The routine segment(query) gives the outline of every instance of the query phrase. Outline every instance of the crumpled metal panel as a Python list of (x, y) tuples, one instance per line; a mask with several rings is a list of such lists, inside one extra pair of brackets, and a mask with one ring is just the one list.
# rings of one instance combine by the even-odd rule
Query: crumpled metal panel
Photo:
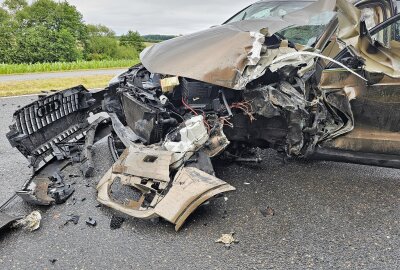
[(236, 83), (246, 67), (248, 60), (248, 55), (252, 49), (253, 45), (253, 39), (248, 32), (241, 30), (234, 25), (223, 25), (225, 26), (209, 29), (201, 32), (167, 41), (153, 46), (141, 53), (141, 60), (144, 65), (150, 72), (180, 76), (210, 83), (229, 88), (235, 88)]
[[(152, 46), (143, 51), (141, 55), (141, 60), (144, 66), (151, 72), (185, 77), (233, 89), (240, 90), (244, 89), (248, 80), (241, 78), (247, 66), (255, 66), (259, 63), (253, 59), (260, 59), (261, 51), (256, 50), (259, 55), (255, 55), (254, 49), (259, 47), (265, 41), (259, 38), (259, 35), (271, 36), (273, 34), (290, 26), (308, 24), (311, 16), (326, 11), (333, 11), (335, 7), (335, 1), (327, 0), (321, 0), (303, 9), (287, 15), (282, 18), (272, 18), (256, 20), (250, 20), (235, 22), (205, 30), (200, 32), (166, 41)], [(263, 68), (259, 68), (261, 77)], [(257, 75), (253, 74), (252, 79), (257, 78)]]
[(360, 37), (360, 27), (362, 16), (361, 11), (353, 5), (344, 0), (337, 0), (337, 4), (339, 9), (338, 15), (339, 19), (339, 27), (338, 38), (346, 43), (347, 46), (352, 46), (361, 58), (365, 60), (365, 70), (372, 73), (382, 73), (394, 78), (400, 78), (400, 42), (394, 40), (390, 41), (387, 48), (385, 45), (373, 40), (374, 39), (369, 36)]
[(189, 215), (202, 204), (206, 201), (215, 196), (222, 193), (235, 190), (234, 187), (219, 179), (214, 176), (193, 167), (183, 167), (179, 170), (174, 178), (166, 182), (164, 177), (165, 173), (169, 174), (169, 169), (172, 153), (159, 149), (141, 146), (140, 149), (132, 146), (123, 153), (119, 159), (113, 166), (104, 176), (97, 186), (98, 194), (98, 201), (103, 204), (116, 210), (137, 218), (148, 219), (159, 217), (163, 218), (174, 224), (176, 230), (179, 230)]

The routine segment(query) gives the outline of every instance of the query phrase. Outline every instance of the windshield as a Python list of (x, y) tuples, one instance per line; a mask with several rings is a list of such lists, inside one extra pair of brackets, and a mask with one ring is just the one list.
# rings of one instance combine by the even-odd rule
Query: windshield
[(301, 9), (315, 2), (313, 1), (270, 1), (266, 2), (259, 2), (252, 5), (237, 14), (226, 22), (224, 23), (238, 22), (236, 21), (250, 20), (263, 19), (271, 17), (281, 17), (287, 14)]
[(278, 32), (277, 35), (292, 42), (310, 47), (314, 45), (318, 39), (324, 32), (329, 23), (336, 17), (336, 12), (326, 11), (328, 12), (323, 12), (310, 17), (309, 23), (307, 25), (299, 26), (294, 26), (290, 27)]

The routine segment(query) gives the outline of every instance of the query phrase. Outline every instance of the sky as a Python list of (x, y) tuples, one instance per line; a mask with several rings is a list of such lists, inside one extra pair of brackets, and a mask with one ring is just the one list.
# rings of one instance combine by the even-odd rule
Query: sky
[(256, 0), (214, 0), (210, 1), (188, 0), (88, 0), (68, 0), (66, 1), (75, 6), (83, 15), (86, 23), (95, 24), (102, 24), (107, 26), (114, 30), (118, 35), (125, 33), (129, 30), (137, 30), (141, 35), (150, 34), (170, 34), (175, 35), (192, 33), (201, 30), (220, 24)]

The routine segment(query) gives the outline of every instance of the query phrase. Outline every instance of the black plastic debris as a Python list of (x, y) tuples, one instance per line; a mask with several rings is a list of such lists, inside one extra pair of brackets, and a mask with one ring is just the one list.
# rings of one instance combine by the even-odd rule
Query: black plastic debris
[(77, 199), (76, 198), (72, 198), (72, 200), (71, 205), (75, 205), (77, 201)]
[(49, 195), (53, 198), (55, 199), (55, 203), (58, 204), (62, 204), (66, 202), (69, 198), (75, 191), (76, 190), (69, 185), (65, 185), (63, 184), (62, 186), (54, 188), (55, 189), (50, 188), (49, 191)]
[(54, 264), (59, 260), (55, 259), (51, 259), (49, 260), (51, 264)]
[(86, 224), (89, 226), (95, 227), (96, 225), (97, 227), (97, 221), (93, 219), (90, 217), (88, 218), (90, 219), (86, 220)]
[(75, 215), (69, 215), (70, 218), (63, 224), (66, 225), (69, 223), (74, 223), (72, 224), (77, 225), (79, 221), (80, 217), (81, 216)]
[(110, 226), (111, 230), (113, 230), (121, 228), (122, 225), (125, 220), (125, 218), (118, 216), (113, 215), (110, 222)]
[(261, 214), (265, 217), (270, 216), (274, 216), (275, 214), (274, 208), (273, 210), (271, 207), (266, 207), (268, 208), (260, 208), (259, 210)]

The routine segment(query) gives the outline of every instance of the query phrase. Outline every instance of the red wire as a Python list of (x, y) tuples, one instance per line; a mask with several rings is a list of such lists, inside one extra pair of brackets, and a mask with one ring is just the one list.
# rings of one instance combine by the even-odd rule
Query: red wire
[(187, 108), (192, 111), (195, 115), (198, 115), (198, 113), (193, 109), (185, 102), (183, 96), (182, 98), (182, 102), (186, 108)]
[[(183, 96), (182, 98), (182, 102), (186, 108), (190, 110), (196, 115), (198, 115), (198, 113), (185, 102)], [(208, 132), (209, 134), (211, 129), (211, 128), (206, 119), (205, 113), (203, 113), (203, 121), (206, 126), (207, 126)]]

